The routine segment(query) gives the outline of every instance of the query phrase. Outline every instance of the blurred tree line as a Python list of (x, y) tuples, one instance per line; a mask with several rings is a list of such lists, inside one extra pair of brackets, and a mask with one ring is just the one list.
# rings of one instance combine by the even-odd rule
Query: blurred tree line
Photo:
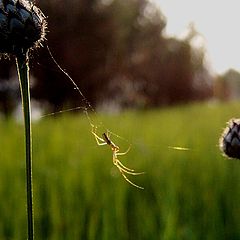
[[(209, 98), (212, 94), (212, 79), (205, 62), (205, 50), (201, 48), (193, 48), (191, 43), (198, 35), (194, 28), (190, 29), (186, 37), (180, 40), (172, 37), (165, 36), (166, 19), (159, 9), (147, 0), (54, 0), (40, 1), (36, 1), (48, 18), (48, 26), (47, 43), (57, 61), (72, 77), (92, 106), (101, 107), (113, 105), (118, 108), (132, 107), (143, 108), (182, 103)], [(55, 110), (64, 106), (79, 106), (82, 99), (77, 92), (73, 90), (73, 86), (64, 74), (56, 67), (45, 46), (35, 52), (31, 65), (31, 72), (34, 77), (32, 81), (32, 97), (45, 103)], [(13, 96), (17, 96), (16, 84), (9, 84), (13, 82), (12, 62), (6, 61), (1, 61), (0, 70), (0, 108), (6, 112), (10, 111), (14, 105)]]
[(222, 101), (239, 100), (240, 98), (240, 73), (234, 69), (228, 69), (227, 71), (220, 75), (217, 75), (215, 79), (214, 88), (214, 97), (218, 100)]

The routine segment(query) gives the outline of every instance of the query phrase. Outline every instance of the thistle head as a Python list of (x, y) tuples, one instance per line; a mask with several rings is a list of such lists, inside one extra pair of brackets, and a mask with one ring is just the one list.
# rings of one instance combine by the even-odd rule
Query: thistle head
[(25, 52), (29, 49), (32, 49), (38, 46), (44, 40), (45, 36), (46, 22), (46, 18), (39, 8), (34, 5), (34, 4), (27, 0), (0, 0), (0, 53), (5, 54), (11, 54), (16, 55), (20, 53)]
[(223, 152), (226, 155), (231, 158), (233, 158), (240, 159), (240, 119), (232, 119), (227, 123), (227, 127), (224, 130), (220, 139), (219, 144), (220, 148)]

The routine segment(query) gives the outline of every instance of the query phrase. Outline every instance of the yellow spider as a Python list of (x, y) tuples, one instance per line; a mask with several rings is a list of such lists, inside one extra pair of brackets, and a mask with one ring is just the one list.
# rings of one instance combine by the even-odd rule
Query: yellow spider
[(120, 153), (119, 150), (120, 150), (118, 146), (111, 141), (108, 134), (104, 133), (102, 134), (102, 138), (97, 135), (97, 127), (93, 125), (91, 125), (92, 127), (92, 131), (91, 131), (95, 138), (98, 145), (100, 146), (105, 145), (109, 145), (112, 151), (113, 155), (113, 164), (117, 167), (121, 174), (127, 182), (136, 187), (140, 189), (145, 189), (142, 187), (137, 185), (128, 179), (126, 175), (124, 174), (135, 175), (140, 175), (145, 173), (143, 172), (136, 172), (132, 169), (128, 168), (129, 167), (124, 166), (118, 158), (118, 156), (127, 154), (130, 149), (130, 146), (126, 152)]

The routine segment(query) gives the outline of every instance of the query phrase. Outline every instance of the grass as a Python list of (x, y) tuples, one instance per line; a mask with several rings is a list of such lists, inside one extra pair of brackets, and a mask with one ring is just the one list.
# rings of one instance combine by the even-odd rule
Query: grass
[[(33, 161), (35, 225), (35, 238), (41, 240), (73, 240), (77, 239), (118, 240), (136, 239), (140, 240), (209, 239), (240, 239), (240, 162), (236, 160), (228, 160), (221, 155), (218, 148), (218, 139), (226, 121), (233, 117), (239, 117), (240, 104), (235, 103), (221, 105), (207, 104), (199, 104), (167, 109), (144, 112), (129, 112), (116, 116), (101, 116), (105, 125), (125, 139), (116, 138), (112, 135), (112, 140), (119, 145), (122, 150), (127, 149), (128, 145), (132, 144), (131, 152), (120, 158), (126, 165), (140, 171), (146, 171), (145, 175), (130, 178), (136, 183), (146, 188), (142, 191), (133, 187), (123, 180), (117, 169), (113, 167), (111, 152), (107, 146), (103, 147), (97, 146), (90, 132), (90, 127), (85, 117), (81, 115), (64, 114), (60, 117), (47, 117), (33, 124)], [(26, 234), (25, 207), (25, 181), (24, 140), (22, 134), (22, 126), (10, 119), (0, 121), (1, 143), (0, 160), (0, 240), (18, 240), (25, 239)], [(190, 151), (179, 151), (168, 148), (171, 146), (189, 147)]]

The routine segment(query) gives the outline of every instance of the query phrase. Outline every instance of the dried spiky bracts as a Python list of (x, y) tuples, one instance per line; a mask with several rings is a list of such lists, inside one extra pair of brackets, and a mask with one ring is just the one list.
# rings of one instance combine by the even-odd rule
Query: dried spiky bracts
[(11, 54), (15, 55), (22, 52), (26, 52), (29, 48), (30, 49), (37, 47), (44, 40), (45, 36), (46, 22), (46, 18), (39, 8), (37, 8), (34, 4), (27, 0), (0, 0), (0, 53), (5, 54)]
[(227, 126), (223, 132), (219, 142), (220, 148), (228, 157), (233, 158), (240, 159), (240, 119), (231, 119), (227, 124)]

